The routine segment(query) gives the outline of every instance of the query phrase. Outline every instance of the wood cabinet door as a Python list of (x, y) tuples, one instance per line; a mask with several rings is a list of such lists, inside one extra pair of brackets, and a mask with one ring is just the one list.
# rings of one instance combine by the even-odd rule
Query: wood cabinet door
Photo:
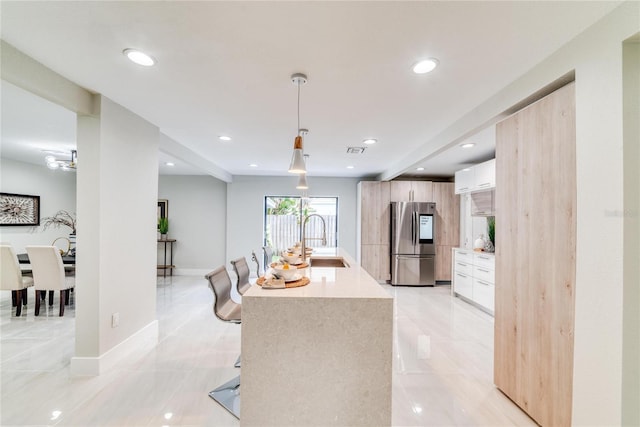
[(382, 282), (390, 280), (390, 265), (389, 244), (384, 245), (362, 245), (361, 267), (365, 269), (375, 280)]
[(393, 202), (411, 201), (412, 193), (412, 185), (411, 181), (390, 181), (390, 201)]
[(435, 271), (435, 281), (451, 281), (452, 277), (452, 246), (447, 246), (437, 245), (436, 248)]
[(576, 253), (576, 196), (575, 84), (571, 83), (497, 124), (496, 169), (496, 234), (494, 382), (506, 395), (530, 415), (540, 426), (567, 426), (572, 424), (573, 347)]
[(459, 246), (460, 234), (459, 235), (460, 223), (460, 197), (454, 193), (454, 183), (446, 182), (435, 182), (433, 185), (433, 200), (436, 204), (436, 245), (453, 246)]
[(389, 244), (390, 238), (390, 203), (389, 182), (367, 181), (360, 182), (361, 212), (361, 244)]
[(412, 191), (413, 201), (418, 202), (433, 202), (433, 182), (429, 181), (412, 181)]

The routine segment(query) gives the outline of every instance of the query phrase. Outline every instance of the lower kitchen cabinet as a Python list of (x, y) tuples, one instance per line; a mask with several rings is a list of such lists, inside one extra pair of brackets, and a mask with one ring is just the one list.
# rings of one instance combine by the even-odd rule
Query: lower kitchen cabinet
[(374, 279), (380, 282), (384, 282), (390, 280), (389, 245), (361, 245), (361, 267), (367, 271)]
[(452, 293), (463, 298), (489, 313), (493, 315), (495, 308), (495, 256), (492, 254), (464, 249), (454, 248), (453, 253), (452, 282)]

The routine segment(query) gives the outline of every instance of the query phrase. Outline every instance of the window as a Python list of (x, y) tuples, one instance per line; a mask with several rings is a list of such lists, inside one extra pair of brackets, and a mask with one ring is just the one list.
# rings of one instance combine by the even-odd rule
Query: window
[[(320, 197), (302, 198), (298, 196), (265, 196), (264, 230), (264, 244), (273, 248), (274, 254), (278, 254), (301, 240), (300, 214), (305, 216), (314, 214), (320, 216), (325, 220), (326, 230), (327, 247), (337, 247), (337, 219), (338, 197)], [(307, 247), (323, 246), (321, 240), (323, 228), (321, 219), (315, 216), (311, 216), (308, 221), (306, 228)]]

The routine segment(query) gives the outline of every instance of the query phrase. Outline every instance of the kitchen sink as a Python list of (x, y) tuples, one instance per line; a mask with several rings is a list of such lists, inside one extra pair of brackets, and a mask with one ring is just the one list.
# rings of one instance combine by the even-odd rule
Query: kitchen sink
[(341, 268), (349, 268), (349, 266), (346, 262), (342, 257), (310, 257), (310, 267), (320, 267)]

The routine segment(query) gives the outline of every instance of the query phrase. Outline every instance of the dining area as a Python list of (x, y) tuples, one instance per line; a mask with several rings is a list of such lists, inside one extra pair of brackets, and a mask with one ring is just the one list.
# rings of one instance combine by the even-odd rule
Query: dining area
[(65, 252), (54, 245), (30, 245), (25, 248), (26, 252), (17, 254), (13, 246), (3, 242), (0, 246), (1, 268), (1, 277), (0, 290), (11, 291), (13, 310), (12, 315), (18, 317), (27, 315), (31, 290), (33, 303), (33, 316), (40, 316), (42, 301), (52, 309), (56, 295), (59, 301), (58, 317), (64, 316), (65, 308), (76, 301), (73, 297), (75, 285), (75, 266), (76, 262), (75, 251), (73, 256), (67, 251)]

